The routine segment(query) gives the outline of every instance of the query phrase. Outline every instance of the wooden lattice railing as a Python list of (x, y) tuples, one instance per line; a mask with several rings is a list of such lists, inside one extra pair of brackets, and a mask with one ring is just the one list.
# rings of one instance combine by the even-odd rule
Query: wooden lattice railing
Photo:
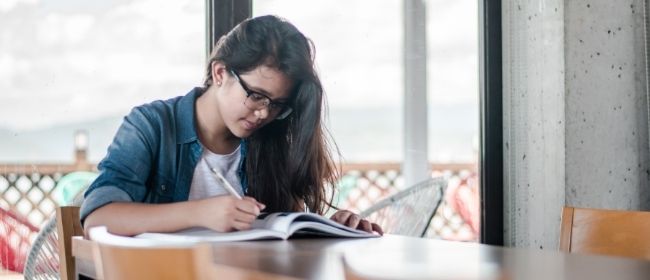
[(0, 164), (0, 207), (14, 212), (24, 216), (34, 225), (40, 226), (52, 215), (59, 204), (60, 198), (55, 197), (56, 187), (59, 180), (65, 175), (77, 171), (90, 171), (95, 170), (95, 166), (85, 161), (85, 151), (77, 151), (77, 161), (72, 164)]
[[(78, 155), (76, 164), (22, 164), (18, 165), (0, 164), (0, 207), (13, 211), (26, 217), (32, 224), (40, 226), (52, 215), (60, 200), (55, 194), (57, 184), (62, 177), (70, 172), (95, 170), (95, 166), (86, 162), (84, 155)], [(405, 188), (398, 163), (364, 163), (362, 164), (346, 164), (342, 166), (342, 176), (335, 201), (336, 205), (341, 208), (359, 212), (376, 202)], [(433, 219), (428, 232), (429, 237), (460, 240), (475, 240), (478, 232), (477, 226), (458, 209), (457, 196), (447, 193), (443, 202)], [(477, 187), (475, 183), (476, 171), (474, 164), (431, 164), (432, 176), (443, 176), (449, 180), (449, 189), (465, 188), (476, 192)]]

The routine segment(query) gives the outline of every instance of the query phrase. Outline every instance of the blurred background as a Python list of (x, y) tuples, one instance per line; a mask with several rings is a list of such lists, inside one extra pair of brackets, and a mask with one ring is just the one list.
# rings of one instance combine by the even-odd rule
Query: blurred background
[[(205, 1), (175, 0), (109, 0), (93, 1), (71, 0), (3, 0), (0, 4), (0, 195), (0, 208), (37, 228), (49, 219), (57, 206), (71, 203), (72, 197), (94, 178), (96, 165), (103, 157), (123, 117), (132, 107), (153, 101), (182, 95), (202, 83), (205, 67)], [(360, 211), (377, 201), (404, 188), (399, 165), (403, 159), (404, 79), (404, 16), (402, 0), (347, 0), (343, 8), (342, 1), (253, 0), (253, 15), (274, 14), (288, 19), (315, 42), (317, 66), (326, 91), (329, 108), (327, 124), (340, 150), (343, 175), (336, 201), (339, 206)], [(479, 107), (478, 102), (478, 21), (477, 0), (430, 0), (426, 2), (428, 127), (428, 155), (433, 176), (443, 176), (449, 180), (444, 201), (431, 224), (429, 237), (476, 242), (479, 229), (477, 170)], [(5, 221), (5, 236), (9, 227)]]

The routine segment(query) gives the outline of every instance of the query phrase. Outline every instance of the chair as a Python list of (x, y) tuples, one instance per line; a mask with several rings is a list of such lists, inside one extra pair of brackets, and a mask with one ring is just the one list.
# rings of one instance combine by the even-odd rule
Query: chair
[(77, 235), (83, 235), (83, 231), (79, 220), (79, 205), (81, 204), (83, 192), (87, 187), (95, 178), (97, 174), (90, 172), (72, 172), (62, 177), (55, 187), (55, 196), (60, 198), (59, 204), (71, 204), (76, 206), (59, 207), (55, 217), (50, 218), (38, 233), (30, 249), (23, 271), (23, 273), (26, 279), (76, 279), (74, 259), (71, 253), (71, 237)]
[(595, 209), (563, 207), (560, 235), (560, 250), (567, 252), (610, 255), (650, 260), (650, 212)]
[[(107, 233), (105, 229), (98, 229), (92, 228), (89, 235), (93, 240), (93, 257), (97, 274), (102, 276), (106, 280), (136, 279), (140, 280), (177, 279), (247, 279), (292, 280), (296, 278), (233, 267), (214, 263), (212, 248), (210, 244), (199, 244), (191, 247), (185, 246), (170, 247), (169, 245), (138, 245), (137, 239), (124, 240), (127, 237), (116, 237)], [(130, 244), (128, 246), (116, 245), (118, 243)]]
[(80, 206), (66, 206), (57, 208), (57, 234), (59, 238), (58, 248), (59, 262), (59, 271), (62, 280), (69, 280), (76, 279), (75, 262), (74, 258), (72, 255), (72, 236), (83, 236), (84, 232), (80, 222), (79, 215)]
[(24, 217), (10, 210), (6, 210), (0, 207), (0, 270), (7, 270), (15, 272), (22, 272), (25, 265), (25, 261), (30, 249), (31, 244), (30, 239), (38, 233), (39, 229), (33, 225)]
[(75, 171), (65, 175), (59, 179), (55, 188), (54, 187), (53, 195), (57, 200), (58, 205), (62, 206), (73, 205), (80, 205), (83, 199), (83, 194), (87, 187), (100, 175), (96, 172), (82, 171)]
[(419, 183), (380, 201), (369, 208), (361, 212), (360, 216), (381, 226), (385, 233), (418, 237), (424, 237), (429, 227), (431, 221), (442, 201), (444, 190), (447, 185), (447, 181), (443, 178), (433, 178)]
[(79, 221), (79, 207), (73, 206), (57, 208), (55, 217), (51, 218), (40, 231), (32, 244), (23, 273), (26, 279), (76, 279), (75, 274), (74, 258), (71, 253), (71, 243), (72, 236), (84, 234)]
[(211, 257), (211, 251), (209, 245), (192, 248), (153, 248), (131, 247), (111, 245), (99, 243), (95, 243), (97, 247), (95, 255), (95, 265), (99, 275), (103, 275), (104, 279), (108, 280), (117, 279), (140, 279), (144, 280), (149, 279), (217, 279), (210, 261)]
[(56, 219), (52, 218), (41, 229), (38, 233), (32, 244), (23, 272), (26, 279), (58, 279), (59, 274), (58, 237), (56, 233)]

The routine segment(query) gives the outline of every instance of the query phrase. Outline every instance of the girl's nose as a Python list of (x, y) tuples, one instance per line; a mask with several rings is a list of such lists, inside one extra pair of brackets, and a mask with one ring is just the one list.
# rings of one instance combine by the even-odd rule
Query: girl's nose
[(269, 111), (267, 107), (263, 107), (255, 111), (255, 115), (260, 119), (264, 120), (268, 117), (269, 113)]

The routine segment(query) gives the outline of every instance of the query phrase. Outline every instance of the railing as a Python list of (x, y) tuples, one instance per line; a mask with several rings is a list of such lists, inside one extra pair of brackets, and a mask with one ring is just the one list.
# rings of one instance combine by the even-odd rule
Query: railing
[(52, 214), (58, 205), (57, 201), (59, 200), (55, 195), (57, 183), (65, 175), (77, 171), (91, 171), (96, 170), (96, 166), (87, 161), (87, 135), (83, 132), (78, 132), (75, 136), (75, 163), (67, 164), (41, 163), (37, 164), (0, 164), (0, 207), (9, 210), (27, 217), (28, 221), (35, 225), (39, 226), (45, 222)]
[[(55, 197), (56, 187), (60, 179), (67, 174), (76, 171), (86, 171), (95, 170), (96, 166), (85, 161), (85, 151), (79, 150), (76, 153), (76, 161), (72, 164), (0, 164), (0, 207), (11, 210), (24, 216), (34, 225), (41, 225), (51, 216), (58, 204), (59, 198)], [(443, 176), (450, 180), (445, 199), (433, 219), (428, 232), (429, 237), (469, 241), (476, 240), (478, 230), (476, 221), (478, 213), (461, 209), (472, 203), (471, 198), (461, 202), (461, 208), (458, 203), (458, 190), (466, 190), (465, 193), (477, 193), (475, 164), (431, 164), (432, 176)], [(343, 174), (335, 201), (336, 205), (341, 208), (359, 212), (376, 202), (404, 188), (399, 163), (356, 163), (342, 165)]]

